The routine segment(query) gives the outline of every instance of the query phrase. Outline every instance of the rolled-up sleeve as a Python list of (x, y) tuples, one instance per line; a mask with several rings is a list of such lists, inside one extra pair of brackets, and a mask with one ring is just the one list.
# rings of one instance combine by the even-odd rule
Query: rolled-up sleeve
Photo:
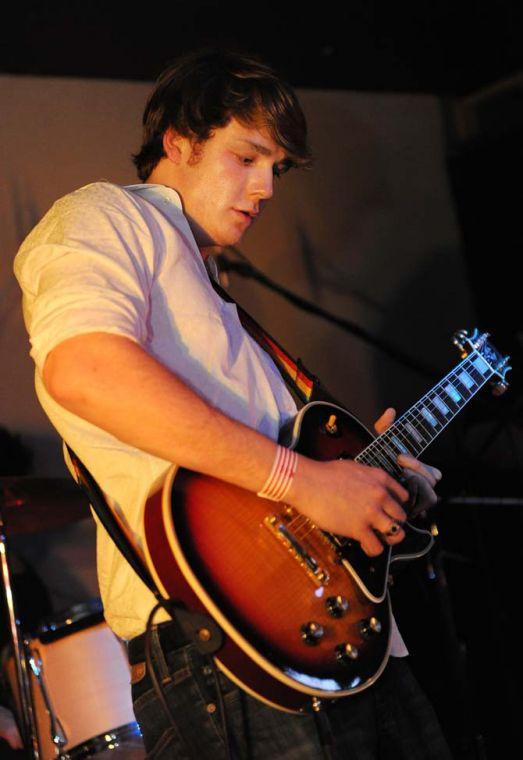
[(31, 355), (41, 372), (48, 353), (61, 342), (76, 335), (99, 331), (122, 335), (141, 344), (146, 341), (151, 277), (146, 248), (150, 245), (150, 235), (141, 217), (134, 218), (129, 208), (119, 208), (102, 198), (93, 204), (82, 199), (63, 208), (53, 208), (23, 245), (15, 262), (15, 272), (24, 293), (24, 315), (31, 342)]

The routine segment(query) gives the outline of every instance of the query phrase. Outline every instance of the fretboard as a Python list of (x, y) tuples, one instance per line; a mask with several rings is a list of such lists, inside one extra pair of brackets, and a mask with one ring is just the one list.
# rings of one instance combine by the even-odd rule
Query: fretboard
[(381, 467), (396, 476), (401, 476), (403, 470), (397, 462), (397, 456), (402, 453), (418, 457), (478, 392), (493, 375), (493, 370), (477, 351), (474, 351), (459, 364), (404, 414), (384, 433), (372, 441), (355, 459), (364, 464)]

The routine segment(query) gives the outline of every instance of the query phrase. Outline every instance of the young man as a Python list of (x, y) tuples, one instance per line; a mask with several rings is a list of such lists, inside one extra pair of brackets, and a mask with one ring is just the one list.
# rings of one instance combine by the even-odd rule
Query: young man
[[(268, 354), (242, 329), (235, 307), (224, 302), (212, 287), (206, 265), (211, 247), (238, 244), (273, 195), (275, 176), (310, 162), (304, 115), (293, 92), (267, 66), (249, 57), (210, 51), (184, 57), (162, 75), (144, 113), (144, 142), (134, 161), (143, 184), (121, 187), (102, 182), (89, 185), (59, 200), (22, 245), (14, 268), (24, 292), (24, 307), (36, 368), (36, 388), (40, 401), (57, 430), (87, 466), (140, 544), (140, 512), (147, 495), (159, 486), (171, 462), (264, 495), (280, 449), (275, 442), (281, 425), (296, 413), (295, 403)], [(142, 667), (135, 669), (134, 706), (151, 758), (225, 757), (213, 674), (191, 644), (177, 640), (163, 612), (153, 635), (154, 659), (166, 688), (176, 726), (168, 720)], [(384, 542), (401, 542), (409, 493), (383, 471), (348, 461), (318, 462), (295, 454), (285, 480), (285, 501), (325, 529), (357, 539), (369, 556), (382, 552)], [(429, 706), (420, 695), (403, 661), (390, 664), (376, 686), (335, 706), (331, 713), (339, 754), (361, 748), (353, 757), (374, 757), (379, 748), (392, 757), (445, 757), (446, 749)], [(240, 756), (291, 758), (314, 758), (320, 753), (316, 729), (311, 716), (291, 715), (270, 708), (242, 692), (220, 674), (235, 753)], [(98, 531), (98, 572), (106, 619), (116, 633), (128, 641), (132, 660), (143, 660), (143, 632), (155, 600), (118, 553), (103, 530)], [(400, 459), (426, 506), (434, 502), (438, 471), (406, 455)], [(401, 638), (394, 627), (393, 654), (406, 654)], [(381, 431), (393, 420), (394, 410), (387, 410), (376, 426)]]

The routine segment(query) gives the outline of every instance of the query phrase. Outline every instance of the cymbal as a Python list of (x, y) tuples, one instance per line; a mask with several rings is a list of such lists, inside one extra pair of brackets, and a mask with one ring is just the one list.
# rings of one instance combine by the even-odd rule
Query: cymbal
[(90, 514), (88, 499), (72, 479), (27, 477), (0, 477), (0, 508), (8, 535), (31, 533), (62, 528), (73, 522), (87, 518)]

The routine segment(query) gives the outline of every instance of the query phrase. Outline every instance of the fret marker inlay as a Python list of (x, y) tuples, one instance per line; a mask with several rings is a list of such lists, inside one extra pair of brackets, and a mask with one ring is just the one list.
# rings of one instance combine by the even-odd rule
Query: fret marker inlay
[(391, 437), (391, 441), (396, 448), (401, 452), (405, 454), (409, 454), (410, 453), (408, 450), (396, 436)]
[(450, 398), (457, 404), (462, 400), (461, 396), (457, 390), (450, 383), (445, 387), (445, 391)]
[(440, 398), (436, 396), (433, 401), (435, 405), (440, 411), (443, 415), (446, 415), (450, 413), (449, 409)]
[(428, 409), (424, 408), (422, 410), (422, 414), (425, 419), (434, 427), (437, 427), (438, 423), (438, 422)]
[(469, 390), (474, 386), (474, 382), (473, 380), (464, 369), (458, 376), (458, 378), (463, 385)]
[(486, 374), (489, 369), (488, 365), (482, 357), (478, 355), (473, 361), (473, 365), (482, 375)]
[(411, 423), (407, 423), (406, 428), (409, 432), (413, 439), (414, 438), (418, 443), (422, 444), (423, 443), (423, 439), (419, 433), (416, 429)]

